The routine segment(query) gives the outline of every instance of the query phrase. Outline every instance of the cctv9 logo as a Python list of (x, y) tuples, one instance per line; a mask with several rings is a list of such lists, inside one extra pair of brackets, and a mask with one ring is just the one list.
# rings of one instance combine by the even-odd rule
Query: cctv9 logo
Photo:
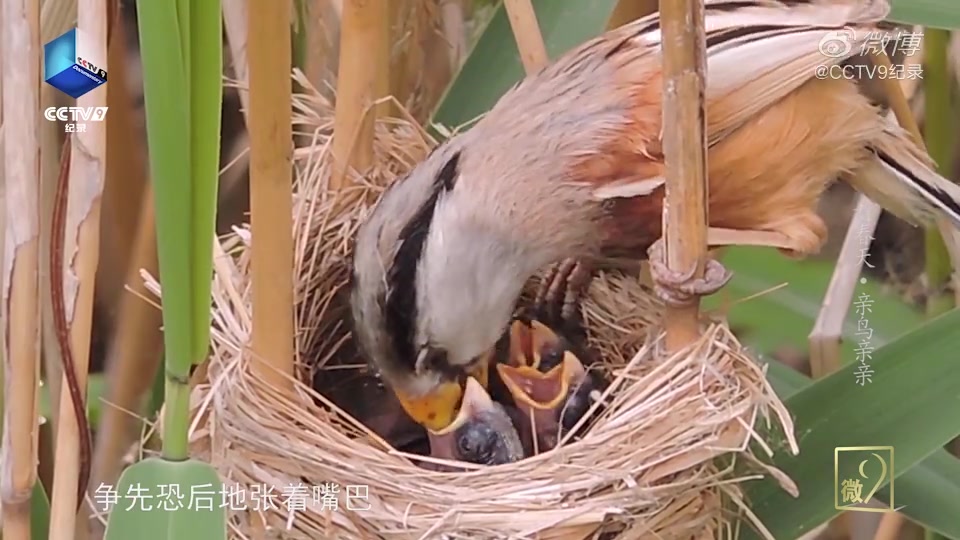
[(854, 30), (849, 27), (844, 27), (843, 29), (826, 33), (820, 41), (818, 47), (820, 53), (826, 57), (833, 58), (838, 58), (846, 56), (851, 52), (856, 35)]

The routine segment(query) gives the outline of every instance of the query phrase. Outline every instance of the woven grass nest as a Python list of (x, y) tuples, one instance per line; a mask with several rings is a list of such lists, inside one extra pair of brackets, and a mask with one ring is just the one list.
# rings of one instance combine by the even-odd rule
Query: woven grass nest
[[(362, 367), (350, 344), (346, 289), (353, 233), (386, 185), (421, 160), (435, 143), (419, 126), (405, 120), (381, 119), (376, 126), (376, 169), (350, 190), (363, 201), (344, 205), (340, 195), (327, 189), (331, 167), (329, 144), (333, 114), (332, 105), (314, 91), (295, 96), (294, 131), (312, 136), (313, 145), (297, 150), (294, 212), (298, 366), (302, 372), (293, 392), (277, 390), (252, 371), (248, 346), (251, 324), (248, 229), (238, 229), (216, 247), (213, 292), (213, 352), (204, 377), (192, 395), (194, 422), (191, 440), (193, 455), (212, 462), (228, 485), (272, 486), (278, 497), (270, 510), (250, 508), (234, 512), (229, 522), (232, 538), (259, 537), (265, 525), (273, 538), (415, 539), (424, 538), (604, 538), (716, 538), (730, 533), (733, 515), (745, 506), (741, 498), (741, 482), (764, 475), (778, 479), (785, 490), (795, 491), (792, 481), (747, 451), (751, 439), (769, 448), (753, 428), (776, 421), (796, 453), (791, 418), (767, 383), (762, 367), (748, 357), (729, 330), (719, 322), (708, 322), (703, 338), (692, 350), (672, 358), (659, 359), (661, 306), (634, 276), (608, 274), (594, 280), (583, 306), (592, 346), (603, 355), (611, 386), (603, 396), (609, 407), (582, 439), (517, 463), (454, 473), (427, 471), (312, 388), (310, 374), (338, 363)], [(338, 509), (325, 509), (311, 496), (304, 507), (291, 509), (282, 502), (286, 485), (321, 486), (326, 482), (346, 486), (368, 486), (367, 510), (348, 510), (345, 489), (340, 489)], [(733, 466), (720, 468), (713, 457), (731, 454)], [(752, 475), (743, 475), (743, 464), (748, 464)]]

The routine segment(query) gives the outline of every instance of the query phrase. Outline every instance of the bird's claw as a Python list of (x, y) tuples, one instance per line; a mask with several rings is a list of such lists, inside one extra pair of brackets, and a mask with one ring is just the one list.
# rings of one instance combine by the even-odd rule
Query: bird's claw
[(673, 271), (664, 263), (663, 239), (654, 242), (649, 251), (649, 260), (651, 273), (654, 283), (654, 292), (658, 298), (666, 304), (675, 307), (685, 307), (690, 305), (696, 298), (713, 294), (719, 290), (729, 282), (733, 274), (718, 261), (708, 258), (705, 265), (703, 278), (695, 278), (696, 266), (687, 271)]
[(587, 288), (592, 277), (592, 272), (585, 262), (571, 258), (562, 261), (552, 266), (547, 272), (543, 279), (535, 297), (533, 305), (533, 317), (552, 327), (560, 329), (564, 332), (580, 328), (580, 301)]
[(549, 267), (541, 282), (532, 304), (517, 315), (502, 338), (506, 345), (498, 345), (505, 353), (496, 355), (497, 381), (504, 386), (520, 414), (515, 424), (528, 454), (549, 451), (558, 443), (560, 435), (568, 430), (586, 414), (595, 382), (588, 379), (585, 363), (589, 364), (594, 355), (586, 346), (587, 338), (580, 311), (582, 298), (592, 278), (592, 269), (585, 262), (570, 258)]

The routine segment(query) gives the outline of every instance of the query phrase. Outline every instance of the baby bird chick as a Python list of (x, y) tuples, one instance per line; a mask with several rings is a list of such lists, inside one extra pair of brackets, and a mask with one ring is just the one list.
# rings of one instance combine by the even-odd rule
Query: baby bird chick
[(595, 355), (588, 349), (586, 333), (579, 316), (579, 302), (583, 284), (563, 278), (576, 274), (574, 265), (565, 268), (562, 264), (559, 271), (548, 274), (529, 313), (519, 316), (511, 325), (509, 332), (509, 351), (507, 363), (496, 364), (498, 375), (522, 414), (517, 426), (528, 454), (545, 452), (555, 447), (563, 436), (573, 430), (589, 411), (608, 383), (595, 371), (588, 371), (584, 364), (593, 365)]
[(509, 415), (502, 405), (493, 401), (477, 380), (469, 377), (466, 382), (463, 400), (457, 416), (450, 425), (439, 431), (428, 431), (432, 456), (483, 465), (495, 465), (515, 462), (523, 458), (524, 454), (522, 443)]
[(538, 454), (553, 449), (564, 435), (573, 429), (588, 412), (607, 384), (596, 372), (588, 371), (581, 360), (572, 351), (567, 341), (536, 320), (528, 323), (522, 320), (515, 320), (511, 328), (511, 351), (509, 363), (497, 364), (497, 373), (523, 417), (517, 428), (528, 454)]

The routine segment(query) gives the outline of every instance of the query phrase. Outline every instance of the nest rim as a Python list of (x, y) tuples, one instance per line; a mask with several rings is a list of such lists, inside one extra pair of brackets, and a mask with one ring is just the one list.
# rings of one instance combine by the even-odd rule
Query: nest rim
[[(268, 384), (250, 362), (249, 229), (239, 228), (216, 245), (212, 331), (213, 351), (205, 380), (194, 389), (191, 444), (194, 454), (209, 460), (228, 481), (277, 484), (314, 474), (310, 481), (336, 478), (340, 485), (368, 485), (372, 509), (364, 512), (280, 509), (234, 513), (231, 527), (240, 532), (263, 518), (276, 528), (332, 538), (421, 538), (433, 534), (453, 538), (492, 536), (594, 538), (608, 528), (624, 539), (644, 531), (666, 537), (724, 530), (730, 522), (729, 498), (743, 508), (733, 469), (720, 470), (713, 459), (721, 455), (742, 456), (779, 480), (785, 490), (796, 489), (785, 475), (760, 463), (747, 447), (753, 440), (772, 453), (754, 428), (761, 417), (778, 421), (792, 453), (797, 453), (790, 416), (765, 378), (765, 370), (748, 355), (722, 321), (705, 321), (701, 340), (667, 358), (659, 350), (663, 331), (658, 322), (662, 306), (634, 277), (606, 273), (595, 278), (584, 301), (585, 322), (608, 367), (618, 373), (604, 393), (613, 400), (586, 434), (547, 453), (492, 467), (463, 465), (464, 472), (431, 471), (412, 461), (426, 459), (396, 450), (298, 376), (292, 380), (293, 392)], [(335, 322), (305, 323), (310, 317), (330, 313), (334, 289), (343, 289), (350, 254), (349, 239), (386, 184), (422, 158), (436, 142), (409, 118), (378, 119), (374, 152), (381, 165), (346, 194), (359, 204), (347, 205), (330, 191), (329, 132), (333, 107), (304, 80), (293, 122), (313, 129), (313, 144), (294, 153), (299, 164), (294, 209), (297, 251), (297, 365), (303, 370), (303, 351), (310, 350), (322, 332), (330, 335), (327, 349), (339, 347)], [(305, 304), (304, 293), (324, 283), (328, 289)], [(148, 279), (148, 288), (161, 294), (155, 279)]]

